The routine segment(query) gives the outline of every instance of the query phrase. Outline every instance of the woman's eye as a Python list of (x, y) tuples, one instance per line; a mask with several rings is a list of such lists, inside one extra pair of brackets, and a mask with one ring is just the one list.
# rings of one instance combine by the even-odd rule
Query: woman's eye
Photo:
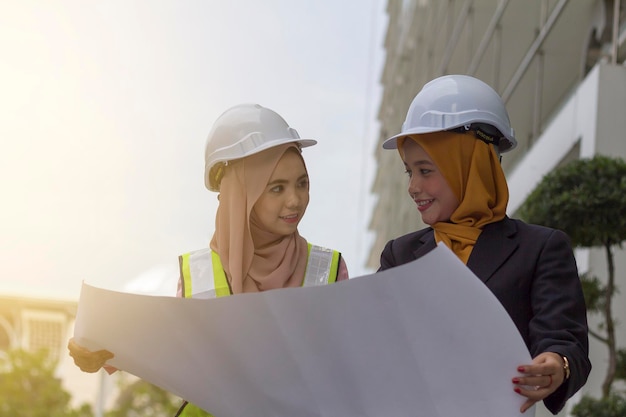
[(406, 173), (410, 178), (412, 174), (411, 170), (406, 169), (405, 171), (405, 175)]
[(422, 175), (426, 175), (430, 173), (432, 171), (429, 169), (421, 169), (420, 172)]
[(270, 192), (274, 193), (278, 193), (282, 191), (283, 187), (279, 185), (279, 186), (272, 187), (270, 190)]
[(299, 183), (300, 188), (308, 188), (309, 186), (309, 182), (308, 180), (304, 180)]

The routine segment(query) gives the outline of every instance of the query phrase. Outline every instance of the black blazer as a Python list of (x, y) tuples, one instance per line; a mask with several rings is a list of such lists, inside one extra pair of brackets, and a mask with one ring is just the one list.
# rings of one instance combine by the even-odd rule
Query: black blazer
[[(585, 303), (574, 257), (568, 238), (563, 232), (545, 227), (527, 224), (507, 217), (501, 221), (486, 225), (480, 235), (466, 264), (495, 295), (512, 318), (526, 343), (532, 357), (546, 351), (558, 353), (568, 358), (571, 370), (570, 378), (543, 402), (554, 415), (561, 410), (567, 400), (584, 385), (591, 369), (588, 353), (588, 333)], [(426, 228), (389, 241), (382, 252), (380, 271), (413, 261), (436, 247), (433, 228)]]

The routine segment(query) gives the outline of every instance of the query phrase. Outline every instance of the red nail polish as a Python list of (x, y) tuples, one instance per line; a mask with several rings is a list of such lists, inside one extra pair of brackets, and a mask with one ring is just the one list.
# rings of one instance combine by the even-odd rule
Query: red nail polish
[(519, 366), (517, 369), (517, 371), (523, 373), (525, 372), (525, 368), (523, 366)]
[(513, 378), (512, 381), (514, 384), (518, 384), (520, 382), (518, 378)]
[(519, 394), (521, 393), (521, 389), (517, 387), (516, 388), (515, 386), (514, 391)]

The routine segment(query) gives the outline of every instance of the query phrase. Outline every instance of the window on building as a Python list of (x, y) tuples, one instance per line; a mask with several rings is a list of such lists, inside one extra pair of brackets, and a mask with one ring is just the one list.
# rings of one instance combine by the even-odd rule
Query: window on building
[(23, 331), (22, 336), (22, 346), (26, 349), (33, 352), (43, 348), (47, 350), (51, 356), (55, 360), (59, 358), (62, 341), (64, 336), (65, 318), (63, 314), (57, 312), (53, 312), (33, 310), (24, 310), (22, 314)]

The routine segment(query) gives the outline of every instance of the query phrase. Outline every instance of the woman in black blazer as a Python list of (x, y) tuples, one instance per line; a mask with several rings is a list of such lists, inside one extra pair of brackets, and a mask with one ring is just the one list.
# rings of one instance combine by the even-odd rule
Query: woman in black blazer
[(500, 154), (514, 148), (516, 143), (505, 107), (499, 95), (485, 83), (470, 76), (452, 75), (438, 78), (426, 84), (411, 104), (401, 133), (385, 141), (383, 147), (387, 149), (398, 149), (409, 178), (408, 191), (428, 228), (408, 234), (388, 242), (382, 253), (380, 271), (418, 259), (439, 244), (445, 244), (479, 277), (501, 302), (517, 326), (533, 358), (531, 364), (522, 364), (512, 372), (512, 390), (527, 398), (521, 409), (522, 413), (541, 400), (554, 415), (561, 410), (567, 400), (585, 384), (591, 367), (588, 357), (586, 309), (573, 253), (567, 236), (560, 231), (507, 218), (508, 190), (504, 173), (499, 162)]

